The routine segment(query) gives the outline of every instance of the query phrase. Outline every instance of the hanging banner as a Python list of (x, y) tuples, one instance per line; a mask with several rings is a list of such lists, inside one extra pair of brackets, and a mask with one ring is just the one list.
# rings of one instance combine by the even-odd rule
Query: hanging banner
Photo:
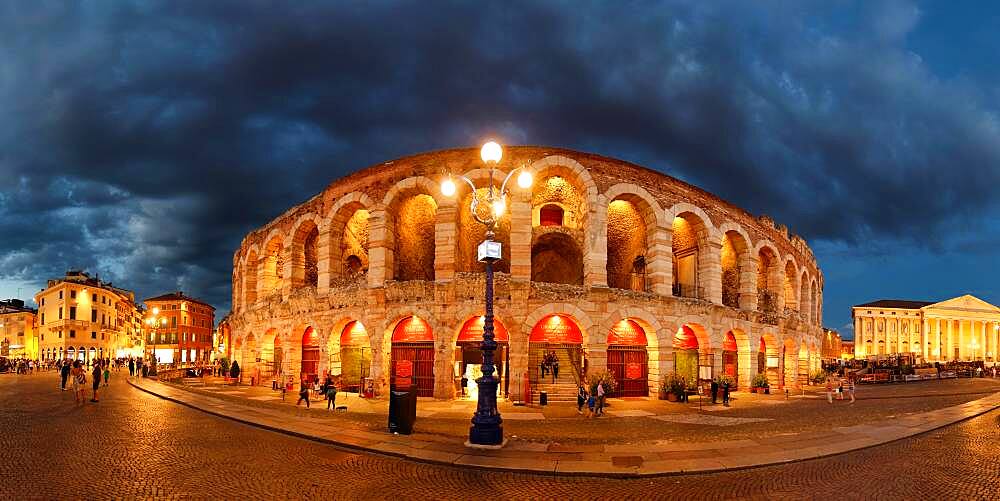
[(369, 346), (369, 340), (366, 329), (362, 323), (358, 321), (352, 321), (347, 324), (342, 332), (340, 340), (341, 346)]
[(529, 338), (529, 342), (534, 343), (565, 344), (582, 344), (582, 333), (577, 325), (570, 317), (561, 315), (551, 315), (539, 321), (533, 329)]
[(610, 345), (647, 346), (647, 341), (646, 336), (642, 327), (632, 320), (622, 320), (614, 325), (608, 335), (607, 344)]
[(643, 379), (643, 364), (635, 362), (630, 363), (626, 364), (625, 375), (625, 379)]
[[(478, 316), (468, 319), (463, 325), (458, 337), (458, 342), (481, 342), (484, 330), (485, 320), (485, 316)], [(503, 324), (494, 317), (494, 338), (496, 342), (509, 342), (509, 336), (507, 331)]]
[(393, 332), (392, 337), (392, 342), (433, 342), (433, 337), (431, 329), (427, 322), (415, 316), (411, 316), (406, 318), (399, 322)]

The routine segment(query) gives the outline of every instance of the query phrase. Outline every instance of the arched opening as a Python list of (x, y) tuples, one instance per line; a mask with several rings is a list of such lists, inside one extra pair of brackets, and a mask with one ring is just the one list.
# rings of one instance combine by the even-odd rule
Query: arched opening
[(424, 194), (417, 194), (404, 199), (395, 210), (393, 221), (394, 251), (394, 279), (401, 281), (418, 280), (433, 281), (435, 276), (435, 252), (436, 202), (431, 196)]
[[(474, 381), (483, 375), (481, 369), (483, 359), (481, 346), (485, 325), (485, 316), (474, 316), (466, 320), (461, 327), (457, 338), (455, 360), (462, 382), (459, 394), (474, 400), (478, 398), (478, 387)], [(506, 392), (509, 387), (509, 335), (507, 329), (498, 319), (494, 318), (494, 339), (497, 343), (497, 348), (494, 354), (495, 376), (501, 378), (501, 384), (498, 388), (498, 392)]]
[(347, 391), (359, 391), (364, 385), (365, 379), (369, 378), (371, 373), (372, 353), (370, 339), (364, 324), (359, 321), (351, 320), (336, 335), (332, 336), (328, 345), (328, 353), (330, 353), (330, 374), (341, 375), (341, 383), (346, 387)]
[(351, 277), (357, 276), (365, 273), (367, 270), (360, 257), (356, 255), (350, 255), (345, 259), (344, 268), (344, 272), (346, 276)]
[(244, 366), (243, 351), (243, 346), (244, 344), (242, 338), (236, 338), (236, 339), (232, 346), (231, 361), (238, 362), (240, 366)]
[(257, 366), (260, 370), (260, 380), (269, 379), (280, 379), (283, 373), (283, 352), (281, 340), (277, 337), (275, 329), (271, 329), (263, 336), (257, 360)]
[(796, 271), (794, 263), (790, 260), (785, 262), (784, 275), (784, 308), (798, 311), (797, 292), (797, 282)]
[(672, 222), (673, 290), (673, 295), (679, 297), (698, 298), (704, 295), (700, 293), (699, 270), (699, 252), (702, 246), (701, 242), (706, 232), (703, 222), (695, 215), (691, 213), (682, 213), (675, 217)]
[(799, 310), (807, 322), (811, 322), (810, 315), (812, 307), (809, 301), (810, 296), (809, 289), (809, 278), (807, 273), (804, 270), (799, 279), (799, 303), (800, 307)]
[[(540, 391), (549, 391), (552, 396), (560, 393), (566, 394), (565, 388), (575, 389), (580, 375), (585, 373), (582, 344), (584, 335), (573, 317), (563, 314), (553, 314), (540, 319), (530, 331), (528, 347), (529, 377), (533, 395)], [(564, 396), (570, 397), (575, 394), (575, 390)]]
[[(464, 196), (458, 207), (459, 224), (457, 229), (458, 237), (456, 249), (455, 263), (457, 272), (485, 272), (485, 264), (478, 261), (478, 246), (486, 237), (486, 226), (478, 222), (472, 213), (471, 204), (473, 194), (471, 191)], [(510, 210), (504, 212), (497, 224), (494, 240), (501, 243), (502, 258), (493, 264), (494, 272), (510, 273)], [(492, 206), (487, 202), (489, 189), (481, 188), (475, 191), (475, 195), (478, 200), (477, 211), (480, 218), (486, 218), (491, 217)]]
[(735, 333), (731, 330), (724, 335), (722, 351), (722, 373), (731, 377), (735, 383), (733, 389), (739, 386), (739, 351)]
[(781, 356), (777, 338), (771, 334), (765, 334), (761, 336), (758, 357), (758, 373), (765, 374), (770, 385), (775, 387), (780, 386), (781, 376), (779, 372), (781, 365)]
[(820, 325), (822, 325), (821, 316), (820, 318), (819, 311), (818, 298), (816, 281), (811, 281), (810, 297), (811, 311), (810, 319), (810, 323)]
[(339, 256), (347, 256), (343, 259), (342, 272), (346, 277), (355, 277), (366, 273), (368, 269), (369, 211), (362, 209), (356, 209), (345, 224), (339, 245), (341, 250)]
[(617, 397), (643, 397), (648, 396), (648, 372), (649, 368), (647, 346), (647, 339), (645, 331), (636, 321), (624, 319), (613, 325), (607, 337), (607, 368), (614, 376), (618, 386), (608, 396)]
[(262, 263), (260, 270), (260, 281), (259, 279), (261, 293), (265, 296), (280, 292), (282, 286), (284, 262), (282, 253), (283, 245), (281, 238), (276, 236), (267, 243), (263, 252)]
[(553, 232), (541, 235), (532, 247), (531, 267), (532, 273), (532, 281), (578, 285), (583, 285), (583, 258), (581, 250), (574, 238), (564, 233)]
[(771, 314), (778, 314), (778, 303), (780, 287), (780, 275), (777, 256), (773, 250), (768, 247), (762, 247), (758, 253), (757, 286), (758, 301), (757, 306), (758, 311)]
[(76, 356), (76, 352), (75, 348), (71, 346), (66, 351), (66, 358), (71, 359), (69, 360), (74, 360)]
[(723, 236), (721, 254), (722, 278), (722, 296), (723, 304), (735, 308), (739, 308), (743, 266), (748, 251), (747, 244), (742, 235), (735, 231), (727, 231)]
[(416, 387), (418, 396), (432, 397), (434, 392), (434, 340), (431, 327), (426, 321), (416, 316), (409, 316), (399, 321), (392, 332), (391, 345), (391, 362), (390, 373), (392, 377), (391, 385), (398, 388), (408, 388), (412, 385)]
[(542, 206), (539, 210), (539, 226), (563, 226), (564, 210), (558, 204), (550, 203)]
[(95, 360), (96, 360), (96, 350), (94, 347), (90, 347), (88, 351), (87, 362), (90, 363)]
[(319, 376), (319, 363), (320, 359), (319, 338), (317, 331), (311, 326), (306, 328), (302, 338), (301, 353), (300, 378), (310, 381), (315, 381)]
[(811, 368), (810, 361), (811, 353), (808, 345), (804, 342), (799, 346), (798, 357), (798, 372), (797, 384), (802, 385), (807, 384), (809, 380), (809, 372)]
[(624, 199), (615, 199), (608, 205), (607, 224), (607, 257), (606, 266), (608, 285), (614, 288), (641, 291), (647, 290), (646, 281), (647, 225), (640, 210), (632, 201)]
[(319, 232), (315, 222), (306, 219), (297, 229), (292, 239), (292, 288), (313, 287), (318, 286), (318, 271), (317, 248)]
[(798, 374), (797, 369), (797, 365), (798, 351), (795, 340), (791, 338), (786, 338), (782, 346), (781, 367), (779, 371), (781, 375), (780, 382), (782, 388), (795, 385)]
[(249, 307), (256, 303), (257, 297), (257, 276), (259, 263), (256, 251), (251, 250), (243, 267), (242, 274), (244, 283), (243, 287), (244, 297), (244, 307)]
[(677, 331), (673, 339), (673, 347), (675, 372), (684, 379), (689, 387), (695, 386), (700, 378), (699, 370), (702, 363), (699, 353), (699, 349), (701, 346), (695, 325), (688, 324), (684, 324)]

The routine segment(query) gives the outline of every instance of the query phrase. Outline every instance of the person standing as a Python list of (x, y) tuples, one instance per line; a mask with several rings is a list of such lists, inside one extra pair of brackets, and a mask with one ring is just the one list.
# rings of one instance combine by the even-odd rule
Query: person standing
[(69, 378), (71, 370), (70, 364), (66, 362), (63, 362), (60, 369), (61, 383), (61, 390), (66, 392), (66, 387), (67, 379)]
[(828, 377), (826, 381), (826, 392), (829, 405), (833, 403), (832, 394), (832, 381), (830, 377)]
[(90, 402), (94, 403), (98, 402), (98, 389), (100, 388), (102, 373), (102, 365), (96, 361), (93, 365), (92, 374), (92, 398)]
[(104, 379), (104, 387), (108, 387), (109, 383), (110, 373), (110, 369), (107, 365), (106, 367), (105, 365), (103, 373)]
[(848, 384), (847, 388), (850, 396), (850, 403), (854, 403), (856, 399), (855, 394), (855, 383), (853, 379), (848, 379)]
[(582, 415), (583, 411), (583, 406), (585, 405), (587, 398), (587, 394), (585, 386), (582, 384), (578, 386), (577, 402), (578, 410), (578, 414)]
[(605, 403), (605, 393), (603, 385), (600, 381), (597, 385), (596, 394), (597, 392), (597, 415), (603, 415), (603, 410)]
[(75, 361), (71, 370), (72, 386), (76, 401), (78, 404), (82, 402), (84, 398), (86, 379), (86, 371), (84, 370), (80, 361)]
[(131, 357), (128, 362), (129, 376), (132, 377), (135, 375), (135, 368), (136, 368), (134, 360)]
[(237, 361), (233, 361), (230, 370), (230, 377), (234, 380), (234, 384), (238, 384), (240, 373), (240, 369), (239, 365)]
[(328, 376), (325, 386), (325, 396), (327, 400), (328, 406), (327, 405), (328, 410), (336, 410), (336, 398), (338, 390), (336, 384), (331, 377)]
[(723, 405), (727, 407), (729, 406), (729, 402), (730, 388), (729, 383), (730, 382), (726, 381), (723, 384)]
[(844, 398), (844, 386), (842, 381), (841, 380), (838, 384), (837, 392), (838, 394), (838, 400), (843, 400)]

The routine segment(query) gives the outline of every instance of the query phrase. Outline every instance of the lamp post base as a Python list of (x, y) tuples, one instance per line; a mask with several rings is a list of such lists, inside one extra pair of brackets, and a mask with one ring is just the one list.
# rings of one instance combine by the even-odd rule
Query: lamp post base
[(498, 378), (491, 376), (483, 376), (476, 380), (478, 387), (478, 401), (477, 410), (471, 421), (468, 444), (478, 446), (502, 446), (504, 442), (502, 420), (497, 408), (496, 396), (499, 383)]

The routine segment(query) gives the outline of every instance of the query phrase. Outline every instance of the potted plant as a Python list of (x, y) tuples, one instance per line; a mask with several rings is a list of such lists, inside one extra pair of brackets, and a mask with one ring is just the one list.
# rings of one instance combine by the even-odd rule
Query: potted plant
[(751, 383), (751, 391), (755, 393), (769, 393), (769, 383), (767, 378), (765, 374), (758, 373), (752, 378)]
[(668, 401), (675, 402), (682, 399), (686, 385), (685, 379), (676, 373), (672, 372), (667, 374), (664, 378), (661, 387), (665, 393)]

